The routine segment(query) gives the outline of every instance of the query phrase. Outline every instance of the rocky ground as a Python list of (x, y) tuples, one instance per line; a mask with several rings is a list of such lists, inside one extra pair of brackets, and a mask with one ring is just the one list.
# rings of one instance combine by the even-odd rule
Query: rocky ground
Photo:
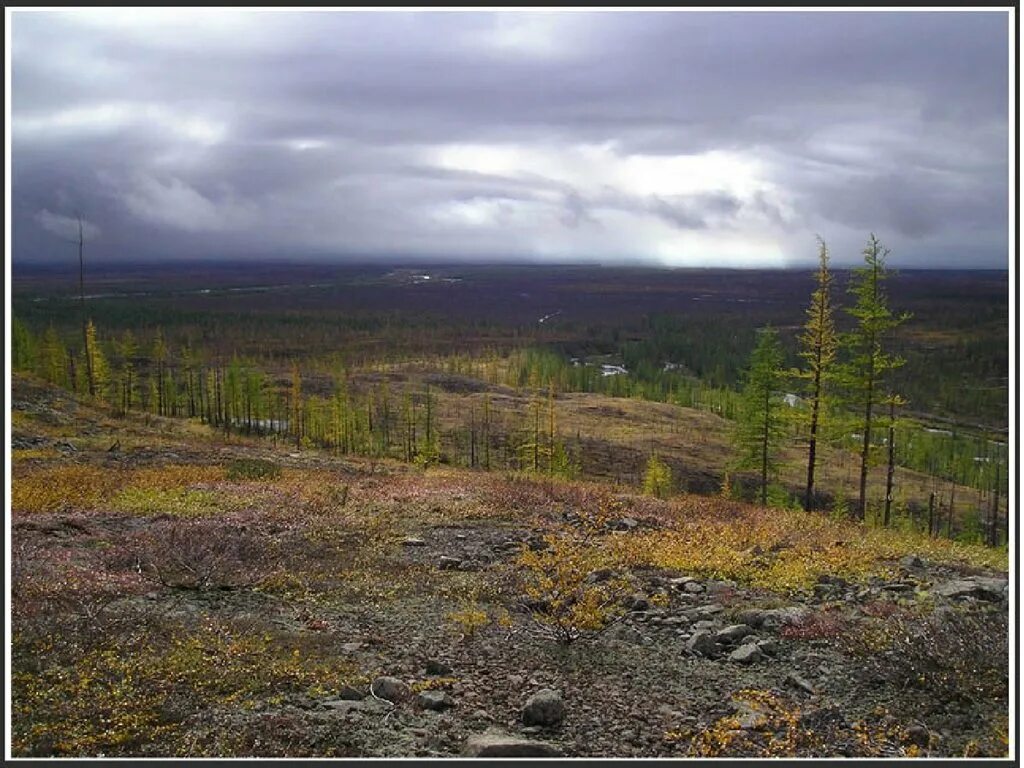
[[(1006, 749), (1008, 580), (1005, 571), (906, 547), (863, 579), (822, 572), (795, 589), (771, 590), (700, 569), (674, 569), (616, 560), (586, 571), (578, 590), (614, 584), (615, 605), (602, 607), (604, 626), (565, 643), (552, 636), (548, 602), (528, 599), (521, 588), (524, 553), (551, 553), (555, 535), (573, 532), (603, 489), (341, 459), (283, 446), (223, 437), (150, 417), (122, 422), (29, 382), (19, 383), (13, 400), (14, 498), (12, 521), (15, 755), (563, 756), (576, 757), (1004, 755)], [(617, 515), (601, 521), (595, 540), (615, 545), (674, 530), (678, 506), (617, 493)], [(121, 484), (99, 497), (45, 492), (71, 471)], [(233, 478), (228, 468), (258, 458), (284, 470), (280, 479)], [(177, 659), (191, 637), (202, 639), (180, 667), (157, 661)], [(254, 658), (233, 683), (237, 658)], [(87, 675), (81, 659), (97, 659)], [(252, 637), (269, 638), (255, 652)], [(153, 660), (126, 668), (130, 658)]]

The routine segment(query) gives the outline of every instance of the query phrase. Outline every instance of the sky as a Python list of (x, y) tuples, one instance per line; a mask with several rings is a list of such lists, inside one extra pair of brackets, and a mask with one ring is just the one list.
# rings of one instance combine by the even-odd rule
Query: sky
[(11, 246), (15, 263), (76, 258), (79, 214), (90, 260), (231, 258), (358, 261), (473, 260), (627, 263), (688, 267), (804, 267), (816, 264), (818, 235), (828, 243), (835, 266), (854, 264), (872, 231), (889, 247), (892, 267), (1008, 268), (1010, 19), (1006, 11), (968, 12), (520, 12), (269, 12), (87, 10), (60, 12), (10, 11)]

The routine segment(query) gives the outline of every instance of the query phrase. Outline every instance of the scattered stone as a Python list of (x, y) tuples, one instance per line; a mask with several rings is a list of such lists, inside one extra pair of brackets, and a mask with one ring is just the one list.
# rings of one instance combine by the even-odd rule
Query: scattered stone
[(420, 538), (414, 537), (407, 537), (401, 541), (402, 546), (411, 547), (421, 547), (426, 546), (426, 541)]
[(462, 560), (458, 558), (447, 556), (441, 556), (438, 562), (438, 565), (441, 570), (458, 570), (462, 565)]
[(756, 644), (750, 643), (741, 646), (730, 654), (729, 659), (736, 662), (746, 664), (755, 662), (763, 658), (764, 654)]
[(924, 568), (924, 562), (916, 555), (911, 554), (904, 557), (900, 560), (900, 566), (906, 570), (914, 570)]
[(437, 660), (429, 660), (425, 666), (425, 673), (428, 675), (446, 675), (451, 674), (453, 670), (452, 667), (445, 663)]
[(776, 640), (772, 638), (760, 639), (754, 639), (749, 636), (746, 640), (747, 643), (753, 642), (760, 648), (763, 653), (770, 656), (775, 656), (781, 649), (781, 644)]
[(483, 734), (472, 736), (467, 740), (462, 752), (463, 756), (472, 757), (558, 757), (562, 754), (557, 748), (544, 742), (522, 738), (508, 734), (496, 729), (490, 729)]
[(649, 606), (649, 602), (646, 596), (641, 593), (637, 593), (625, 599), (625, 604), (628, 610), (635, 612), (648, 610)]
[(396, 702), (406, 699), (410, 694), (410, 688), (405, 682), (393, 677), (383, 676), (375, 679), (372, 683), (370, 687), (371, 694), (379, 698), (392, 702)]
[(773, 609), (764, 611), (761, 621), (760, 626), (769, 629), (775, 629), (785, 625), (798, 623), (805, 618), (809, 611), (806, 607), (800, 606), (789, 606), (791, 607)]
[(614, 569), (608, 568), (601, 568), (590, 573), (586, 578), (586, 582), (591, 584), (604, 582), (610, 579), (615, 573)]
[(536, 725), (547, 727), (556, 726), (562, 722), (565, 712), (565, 707), (559, 692), (549, 689), (542, 689), (528, 699), (522, 711), (522, 720), (525, 726)]
[(550, 549), (551, 545), (547, 542), (543, 536), (536, 535), (529, 538), (527, 542), (528, 548), (532, 551), (537, 552)]
[(710, 620), (697, 620), (693, 625), (694, 630), (709, 630), (717, 626), (717, 622)]
[(785, 679), (785, 683), (790, 686), (798, 689), (812, 695), (816, 694), (816, 690), (812, 684), (804, 678), (794, 673), (790, 673)]
[(716, 634), (717, 641), (723, 643), (732, 644), (754, 633), (751, 627), (745, 624), (734, 624), (719, 630)]
[(619, 624), (609, 629), (606, 636), (613, 640), (626, 643), (637, 644), (641, 644), (644, 638), (641, 632), (635, 628), (626, 624)]
[(705, 586), (695, 581), (690, 581), (681, 586), (683, 591), (690, 594), (699, 594), (705, 592)]
[(443, 711), (451, 708), (455, 706), (455, 701), (449, 694), (443, 691), (425, 691), (418, 694), (417, 701), (424, 709), (435, 711)]
[(880, 589), (892, 592), (911, 592), (915, 590), (917, 586), (915, 582), (901, 581), (899, 582), (894, 582), (883, 584)]
[(705, 630), (698, 630), (692, 634), (686, 646), (689, 651), (708, 658), (713, 658), (717, 655), (719, 650), (717, 642), (714, 635)]
[(736, 622), (755, 628), (761, 627), (768, 612), (762, 609), (750, 608), (738, 612), (735, 616)]
[(340, 645), (341, 650), (347, 653), (353, 653), (357, 652), (362, 649), (366, 645), (362, 642), (354, 641), (356, 642), (347, 642)]
[(906, 740), (910, 743), (922, 748), (926, 748), (930, 745), (931, 735), (927, 728), (919, 724), (915, 724), (906, 729)]
[(725, 609), (721, 604), (714, 603), (713, 603), (695, 608), (694, 611), (697, 615), (706, 616), (710, 616), (720, 613)]
[(627, 517), (620, 520), (615, 523), (614, 530), (619, 531), (631, 531), (639, 526), (639, 522), (632, 518)]
[(969, 579), (952, 580), (933, 588), (936, 595), (951, 599), (961, 599), (969, 597), (989, 601), (999, 601), (1005, 597), (1007, 589), (1007, 581), (1000, 579), (974, 577)]
[(849, 586), (848, 581), (841, 577), (828, 574), (823, 574), (818, 577), (817, 582), (819, 584), (832, 586), (842, 588)]

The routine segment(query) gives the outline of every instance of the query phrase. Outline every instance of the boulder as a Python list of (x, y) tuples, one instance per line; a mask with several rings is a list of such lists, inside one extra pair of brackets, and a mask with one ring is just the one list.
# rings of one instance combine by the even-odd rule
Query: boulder
[(812, 695), (816, 693), (816, 690), (812, 684), (804, 678), (795, 673), (791, 673), (785, 678), (785, 683), (789, 686), (805, 692)]
[(643, 611), (647, 610), (650, 604), (648, 598), (643, 593), (637, 593), (625, 599), (624, 604), (627, 609), (634, 612)]
[(445, 663), (437, 660), (429, 660), (425, 666), (425, 671), (427, 675), (435, 676), (436, 675), (446, 675), (451, 674), (453, 670), (452, 667)]
[(691, 635), (686, 645), (687, 649), (691, 652), (709, 658), (713, 658), (718, 655), (719, 647), (714, 635), (710, 632), (706, 630), (698, 630)]
[(522, 720), (525, 726), (534, 726), (551, 727), (559, 725), (564, 718), (565, 708), (560, 693), (550, 689), (542, 689), (528, 699), (522, 711)]
[(482, 734), (471, 736), (467, 741), (462, 751), (463, 756), (470, 757), (560, 757), (562, 752), (552, 745), (539, 741), (527, 739), (511, 735), (496, 729), (490, 729)]
[(750, 643), (741, 646), (730, 654), (729, 659), (737, 663), (748, 664), (762, 659), (764, 655), (760, 648), (756, 644)]
[(903, 557), (900, 561), (900, 566), (904, 569), (909, 571), (924, 568), (924, 562), (916, 555), (911, 554)]
[(448, 693), (441, 691), (425, 691), (418, 694), (416, 700), (419, 705), (425, 709), (436, 711), (443, 711), (451, 708), (455, 706), (455, 701)]
[(967, 598), (972, 598), (989, 601), (1000, 601), (1005, 597), (1007, 588), (1007, 581), (1000, 579), (973, 577), (974, 578), (953, 580), (937, 586), (932, 591), (939, 596), (955, 600)]
[(370, 688), (371, 694), (381, 699), (392, 702), (397, 702), (403, 700), (409, 696), (411, 692), (410, 687), (403, 681), (393, 677), (383, 676), (375, 679), (371, 684)]
[(735, 624), (726, 627), (720, 630), (716, 634), (716, 638), (720, 643), (731, 644), (735, 643), (754, 633), (752, 628), (745, 624)]

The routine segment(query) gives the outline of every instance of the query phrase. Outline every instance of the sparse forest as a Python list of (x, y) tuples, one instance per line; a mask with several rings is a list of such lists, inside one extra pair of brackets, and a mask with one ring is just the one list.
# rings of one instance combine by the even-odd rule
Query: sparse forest
[[(1007, 739), (1005, 623), (1008, 504), (1005, 274), (894, 273), (885, 266), (885, 247), (871, 236), (860, 269), (835, 271), (822, 241), (817, 272), (748, 273), (500, 267), (393, 269), (264, 266), (243, 277), (223, 264), (185, 275), (97, 266), (76, 295), (61, 272), (18, 272), (11, 329), (13, 446), (14, 750), (17, 755), (504, 755), (819, 756), (1000, 755)], [(542, 690), (523, 704), (501, 693), (525, 683)], [(649, 691), (676, 705), (649, 712)]]

